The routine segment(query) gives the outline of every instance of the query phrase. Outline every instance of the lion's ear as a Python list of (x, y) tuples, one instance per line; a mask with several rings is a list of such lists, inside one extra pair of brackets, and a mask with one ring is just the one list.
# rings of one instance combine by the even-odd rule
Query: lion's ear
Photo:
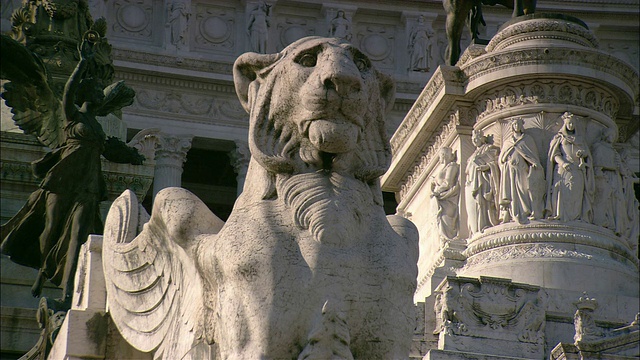
[(380, 95), (384, 102), (384, 112), (387, 113), (392, 109), (395, 99), (395, 82), (390, 76), (379, 71), (377, 71), (377, 76), (380, 87)]
[(249, 52), (242, 55), (235, 61), (233, 69), (233, 76), (237, 95), (244, 109), (248, 112), (250, 112), (251, 104), (251, 99), (255, 98), (255, 96), (250, 96), (249, 91), (253, 91), (257, 92), (259, 86), (255, 86), (251, 90), (250, 85), (257, 79), (259, 71), (272, 64), (279, 58), (279, 54), (263, 54), (253, 53)]

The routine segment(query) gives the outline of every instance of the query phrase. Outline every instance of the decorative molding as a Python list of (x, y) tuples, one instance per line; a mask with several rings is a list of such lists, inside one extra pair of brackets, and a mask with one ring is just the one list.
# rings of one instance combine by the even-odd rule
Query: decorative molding
[[(473, 257), (488, 250), (504, 247), (508, 245), (559, 243), (586, 245), (606, 250), (620, 256), (624, 261), (618, 258), (611, 258), (619, 263), (638, 268), (639, 264), (638, 258), (632, 252), (622, 238), (618, 237), (610, 230), (598, 226), (577, 221), (564, 223), (548, 220), (537, 220), (525, 225), (514, 223), (502, 224), (488, 229), (472, 238), (464, 254), (468, 259), (466, 263), (470, 266), (481, 259), (475, 260)], [(538, 247), (539, 254), (532, 253), (528, 254), (518, 250), (509, 255), (513, 257), (524, 257), (554, 255)], [(558, 256), (564, 255), (571, 256), (573, 253), (557, 253)]]
[(559, 104), (580, 106), (592, 110), (603, 113), (613, 120), (616, 116), (620, 107), (618, 98), (605, 89), (582, 82), (573, 80), (540, 80), (524, 81), (497, 89), (491, 89), (476, 98), (474, 107), (478, 113), (477, 118), (478, 123), (484, 118), (495, 113), (514, 107), (532, 104)]
[[(115, 61), (126, 61), (144, 64), (146, 66), (151, 65), (171, 67), (178, 67), (181, 69), (187, 69), (195, 71), (200, 71), (209, 73), (232, 74), (234, 57), (230, 55), (228, 61), (216, 61), (188, 58), (184, 58), (178, 63), (175, 56), (170, 56), (160, 53), (153, 53), (138, 51), (131, 49), (114, 48), (112, 54)], [(118, 75), (121, 75), (122, 69), (118, 68)]]
[(461, 70), (469, 82), (491, 73), (511, 67), (521, 67), (531, 65), (562, 65), (568, 68), (573, 67), (585, 68), (602, 72), (614, 76), (630, 88), (635, 94), (628, 94), (638, 96), (638, 71), (621, 60), (609, 54), (593, 49), (558, 48), (554, 47), (540, 48), (508, 50), (498, 53), (489, 53), (461, 66)]
[[(569, 41), (588, 48), (598, 48), (599, 44), (593, 33), (584, 27), (576, 23), (560, 19), (554, 19), (534, 18), (536, 19), (527, 20), (516, 23), (497, 33), (491, 40), (486, 48), (487, 52), (499, 51), (519, 42), (537, 39), (557, 39)], [(544, 35), (539, 33), (544, 31)]]
[(437, 155), (439, 150), (444, 146), (448, 145), (453, 135), (457, 133), (459, 125), (467, 126), (471, 122), (467, 114), (467, 108), (455, 107), (448, 115), (449, 120), (441, 125), (437, 130), (436, 129), (423, 148), (413, 168), (406, 172), (405, 176), (401, 183), (399, 194), (401, 200), (405, 198), (418, 182), (419, 179), (423, 179), (425, 172), (428, 173), (434, 168), (437, 161)]
[(462, 84), (464, 80), (462, 74), (457, 67), (447, 66), (444, 65), (437, 68), (437, 69), (415, 102), (407, 115), (400, 125), (390, 141), (392, 150), (395, 154), (404, 145), (410, 135), (416, 131), (416, 126), (421, 120), (427, 109), (433, 104), (434, 100), (444, 89), (446, 84)]

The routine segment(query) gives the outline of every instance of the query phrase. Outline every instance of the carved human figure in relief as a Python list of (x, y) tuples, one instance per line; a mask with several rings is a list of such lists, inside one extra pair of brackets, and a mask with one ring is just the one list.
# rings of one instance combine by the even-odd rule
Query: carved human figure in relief
[(459, 179), (459, 164), (456, 163), (456, 155), (451, 148), (443, 147), (440, 151), (439, 158), (442, 169), (432, 178), (431, 187), (431, 197), (436, 199), (438, 207), (436, 218), (436, 222), (440, 232), (440, 237), (442, 242), (446, 242), (454, 239), (458, 236), (459, 230), (459, 194), (460, 190)]
[(186, 45), (188, 36), (187, 29), (188, 31), (188, 22), (191, 14), (189, 12), (185, 3), (183, 2), (176, 2), (172, 3), (169, 11), (167, 24), (170, 29), (171, 43), (179, 49), (183, 49)]
[(544, 206), (543, 198), (545, 190), (544, 174), (535, 140), (525, 132), (523, 118), (516, 118), (511, 123), (511, 135), (503, 140), (503, 147), (499, 158), (501, 170), (500, 203), (500, 220), (504, 223), (515, 220), (519, 223), (525, 223), (530, 220), (542, 218)]
[(627, 159), (629, 155), (629, 151), (622, 151), (621, 156), (622, 160), (621, 165), (621, 171), (623, 198), (625, 202), (624, 209), (625, 207), (626, 218), (625, 214), (621, 214), (625, 219), (626, 226), (623, 235), (629, 243), (629, 246), (637, 256), (640, 237), (640, 204), (635, 194), (634, 185), (638, 183), (638, 178), (634, 172), (629, 168)]
[(346, 17), (344, 10), (338, 10), (336, 16), (331, 20), (330, 25), (330, 36), (345, 40), (351, 40), (351, 22)]
[(268, 28), (270, 27), (269, 12), (270, 5), (262, 1), (250, 14), (247, 30), (250, 40), (251, 50), (258, 53), (264, 54), (267, 52), (268, 36)]
[(596, 142), (593, 146), (593, 164), (595, 183), (595, 194), (594, 198), (596, 206), (594, 206), (593, 220), (594, 224), (602, 226), (611, 229), (618, 235), (623, 234), (626, 228), (626, 210), (621, 173), (622, 160), (619, 154), (613, 147), (613, 142), (615, 141), (616, 133), (615, 129), (603, 129), (600, 141)]
[(557, 134), (552, 140), (550, 144), (547, 169), (548, 188), (546, 209), (550, 219), (566, 221), (580, 220), (586, 222), (593, 222), (593, 211), (592, 207), (595, 188), (593, 169), (593, 160), (585, 139), (578, 129), (577, 119), (572, 113), (566, 112), (562, 116), (563, 124)]
[[(226, 224), (216, 218), (198, 198), (182, 188), (167, 188), (156, 195), (152, 216), (139, 235), (135, 233), (138, 206), (129, 192), (117, 199), (107, 219), (103, 255), (111, 315), (124, 337), (133, 344), (166, 359), (200, 359), (198, 348), (210, 349), (217, 359), (408, 359), (414, 325), (413, 293), (416, 287), (418, 246), (417, 228), (401, 216), (385, 216), (379, 178), (389, 166), (391, 153), (384, 125), (384, 115), (392, 106), (394, 90), (392, 79), (373, 68), (370, 60), (354, 46), (335, 38), (308, 37), (294, 42), (278, 54), (245, 53), (234, 63), (234, 82), (241, 105), (250, 113), (249, 142), (251, 157), (245, 185)], [(136, 274), (138, 288), (119, 284), (131, 284), (131, 272)]]
[(410, 65), (409, 70), (412, 71), (426, 72), (430, 71), (430, 60), (432, 49), (431, 39), (434, 34), (433, 30), (426, 24), (424, 16), (419, 16), (416, 24), (411, 31), (409, 38)]
[(468, 224), (471, 235), (499, 223), (498, 219), (500, 186), (500, 170), (498, 164), (498, 159), (499, 149), (492, 145), (492, 139), (484, 135), (483, 130), (474, 130), (472, 134), (472, 141), (476, 149), (469, 159), (467, 165), (465, 173), (466, 174), (465, 191), (467, 208)]

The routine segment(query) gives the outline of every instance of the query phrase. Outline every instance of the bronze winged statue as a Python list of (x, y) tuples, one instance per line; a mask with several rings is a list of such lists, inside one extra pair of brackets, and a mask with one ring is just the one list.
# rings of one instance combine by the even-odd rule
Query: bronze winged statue
[(58, 311), (70, 309), (74, 278), (80, 249), (90, 233), (102, 234), (102, 223), (99, 211), (99, 203), (106, 198), (106, 188), (101, 169), (101, 155), (108, 160), (121, 163), (142, 164), (144, 157), (115, 137), (107, 137), (95, 116), (104, 116), (132, 103), (136, 93), (121, 81), (108, 86), (103, 83), (104, 76), (99, 76), (111, 47), (97, 30), (89, 30), (84, 35), (78, 50), (80, 59), (67, 81), (61, 96), (57, 94), (44, 64), (37, 55), (22, 44), (5, 35), (1, 36), (1, 78), (6, 81), (2, 95), (11, 110), (15, 124), (27, 134), (34, 134), (41, 143), (51, 149), (44, 157), (31, 163), (35, 177), (42, 179), (38, 189), (32, 193), (23, 208), (1, 228), (2, 241), (0, 251), (16, 263), (40, 270), (31, 290), (33, 296), (39, 297), (46, 279), (63, 288), (61, 298), (54, 301)]

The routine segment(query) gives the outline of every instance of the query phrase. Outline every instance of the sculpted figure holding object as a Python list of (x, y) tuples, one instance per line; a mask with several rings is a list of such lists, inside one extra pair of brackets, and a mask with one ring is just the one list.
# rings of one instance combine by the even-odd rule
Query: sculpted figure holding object
[(566, 112), (562, 115), (563, 125), (551, 142), (549, 150), (547, 173), (549, 183), (547, 199), (547, 209), (550, 219), (565, 221), (579, 220), (590, 223), (593, 219), (593, 211), (592, 207), (595, 188), (593, 169), (593, 160), (588, 146), (583, 136), (579, 130), (576, 117), (572, 113)]
[(510, 123), (511, 136), (506, 138), (500, 155), (501, 177), (500, 205), (501, 207), (500, 220), (504, 223), (514, 220), (520, 223), (525, 223), (533, 219), (540, 219), (543, 215), (544, 204), (543, 200), (545, 187), (544, 174), (539, 158), (538, 150), (533, 137), (526, 133), (524, 127), (524, 119), (517, 118)]
[(431, 187), (431, 197), (436, 199), (438, 206), (438, 210), (436, 216), (436, 222), (440, 231), (440, 238), (443, 243), (454, 239), (458, 236), (459, 228), (459, 195), (460, 191), (459, 178), (459, 165), (456, 161), (456, 155), (451, 148), (444, 147), (440, 150), (439, 157), (442, 168), (432, 180)]
[(471, 234), (480, 232), (487, 228), (498, 224), (500, 177), (500, 170), (498, 166), (498, 157), (499, 149), (491, 144), (492, 139), (484, 135), (483, 130), (474, 130), (472, 134), (472, 141), (476, 149), (469, 159), (466, 168), (466, 183), (465, 183), (467, 211), (469, 229)]

